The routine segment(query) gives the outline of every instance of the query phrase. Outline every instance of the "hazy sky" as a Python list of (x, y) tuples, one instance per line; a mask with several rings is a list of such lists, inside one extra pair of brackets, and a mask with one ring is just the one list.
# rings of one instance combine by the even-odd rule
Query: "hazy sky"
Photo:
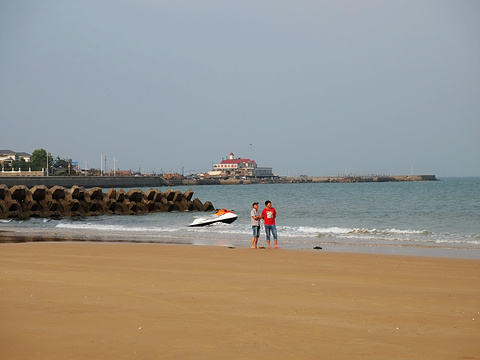
[(226, 1), (96, 0), (1, 0), (0, 8), (0, 149), (30, 152), (39, 148), (91, 167), (100, 168), (101, 154), (107, 154), (107, 168), (112, 169), (115, 157), (117, 168), (158, 172), (206, 170), (232, 152), (238, 157), (255, 159), (260, 166), (271, 166), (278, 175), (333, 175), (349, 173), (425, 174), (441, 176), (480, 176), (480, 1), (476, 0), (364, 0), (258, 0)]

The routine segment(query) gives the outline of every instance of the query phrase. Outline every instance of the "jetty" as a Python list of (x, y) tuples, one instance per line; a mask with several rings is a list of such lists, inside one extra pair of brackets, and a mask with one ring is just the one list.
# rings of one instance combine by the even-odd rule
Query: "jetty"
[(100, 187), (101, 188), (129, 188), (162, 187), (200, 185), (236, 185), (259, 184), (310, 183), (349, 183), (372, 182), (431, 181), (437, 181), (436, 175), (383, 175), (361, 176), (322, 176), (324, 177), (302, 175), (298, 177), (282, 177), (278, 176), (266, 177), (229, 178), (215, 177), (194, 178), (182, 176), (167, 179), (160, 175), (155, 176), (47, 176), (0, 176), (0, 183), (9, 187), (17, 185), (23, 185), (29, 187), (43, 185), (47, 187), (60, 186), (69, 188), (73, 186), (80, 186), (86, 188)]
[(298, 177), (283, 177), (261, 178), (252, 178), (240, 179), (232, 178), (222, 179), (216, 178), (194, 179), (183, 179), (177, 184), (186, 185), (237, 185), (260, 184), (277, 184), (300, 183), (359, 183), (372, 182), (376, 183), (389, 182), (407, 182), (430, 181), (436, 181), (438, 180), (435, 175), (402, 175), (348, 176), (318, 177), (312, 177), (303, 175)]
[(101, 187), (95, 187), (88, 190), (76, 185), (69, 189), (56, 185), (50, 188), (43, 185), (37, 185), (31, 188), (24, 185), (16, 185), (10, 188), (5, 185), (0, 185), (0, 218), (7, 219), (52, 218), (107, 215), (135, 215), (155, 212), (188, 211), (213, 211), (215, 206), (209, 201), (203, 203), (197, 198), (193, 199), (193, 189), (185, 192), (170, 189), (164, 192), (157, 189), (150, 189), (145, 192), (138, 189), (132, 189), (128, 191), (121, 189), (111, 189), (104, 193)]
[(325, 183), (348, 183), (371, 182), (407, 182), (416, 181), (414, 182), (423, 181), (437, 181), (436, 175), (375, 175), (373, 176), (348, 176), (326, 177), (315, 177), (301, 176), (297, 178), (290, 178), (290, 182), (302, 182)]

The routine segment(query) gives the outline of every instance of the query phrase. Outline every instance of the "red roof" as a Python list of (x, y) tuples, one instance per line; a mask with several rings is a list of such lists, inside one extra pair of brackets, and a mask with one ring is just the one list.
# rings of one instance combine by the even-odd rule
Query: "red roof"
[(221, 164), (235, 164), (244, 163), (253, 162), (254, 164), (254, 161), (249, 159), (225, 159), (227, 160), (222, 160)]

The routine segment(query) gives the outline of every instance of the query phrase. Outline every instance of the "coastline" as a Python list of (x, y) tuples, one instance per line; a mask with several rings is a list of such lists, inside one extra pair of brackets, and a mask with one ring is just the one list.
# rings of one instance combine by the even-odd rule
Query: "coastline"
[(480, 260), (294, 250), (254, 250), (242, 248), (153, 244), (74, 242), (1, 243), (0, 279), (2, 292), (1, 303), (0, 348), (7, 359), (95, 358), (99, 359), (138, 358), (170, 358), (315, 359), (320, 358), (421, 359), (480, 359), (480, 286)]
[[(324, 241), (317, 243), (311, 247), (291, 247), (291, 244), (284, 244), (280, 243), (282, 250), (290, 250), (356, 254), (389, 255), (421, 257), (448, 258), (467, 259), (480, 260), (480, 250), (476, 248), (460, 247), (447, 247), (416, 245), (396, 245), (392, 244), (384, 245), (379, 244), (375, 245), (364, 246), (356, 244), (342, 244), (337, 241), (333, 242)], [(171, 238), (167, 240), (163, 239), (159, 241), (154, 238), (150, 239), (145, 237), (142, 238), (125, 236), (121, 237), (104, 237), (99, 234), (82, 234), (82, 236), (71, 232), (67, 234), (48, 231), (22, 232), (16, 230), (4, 229), (0, 229), (0, 244), (18, 243), (57, 242), (113, 243), (150, 244), (190, 245), (193, 246), (229, 246), (239, 248), (250, 248), (250, 241), (237, 242), (235, 241), (223, 241), (219, 243), (204, 241), (198, 243), (192, 242), (183, 242), (178, 239)], [(262, 242), (258, 245), (267, 245)]]

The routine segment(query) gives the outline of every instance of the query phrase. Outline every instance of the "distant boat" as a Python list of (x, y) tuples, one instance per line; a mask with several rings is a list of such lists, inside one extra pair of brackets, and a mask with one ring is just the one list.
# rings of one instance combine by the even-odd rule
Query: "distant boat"
[(195, 217), (195, 219), (192, 223), (187, 226), (191, 227), (199, 227), (213, 224), (219, 222), (230, 224), (236, 220), (238, 216), (232, 211), (223, 209), (218, 210), (210, 216), (206, 217)]

